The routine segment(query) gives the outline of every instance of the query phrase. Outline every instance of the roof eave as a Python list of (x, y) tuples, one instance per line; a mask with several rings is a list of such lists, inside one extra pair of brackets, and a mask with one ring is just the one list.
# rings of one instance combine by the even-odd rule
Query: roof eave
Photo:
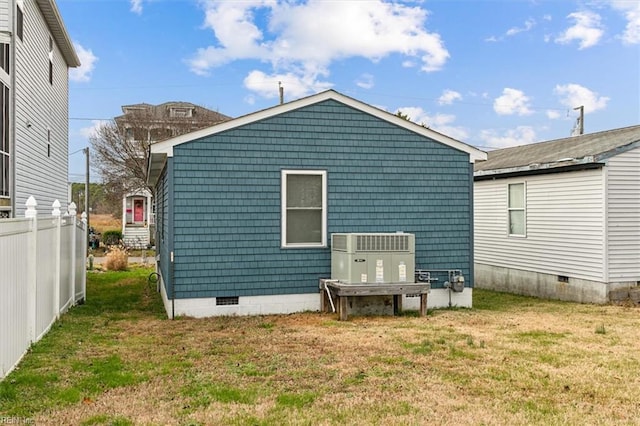
[(203, 129), (153, 144), (150, 152), (164, 152), (171, 156), (173, 146), (212, 135), (248, 124), (320, 102), (332, 99), (374, 116), (402, 127), (469, 154), (470, 163), (487, 160), (487, 153), (469, 145), (397, 116), (341, 94), (333, 90), (330, 90), (279, 105), (243, 116)]
[(540, 164), (533, 164), (525, 166), (521, 166), (508, 168), (478, 171), (474, 172), (474, 180), (483, 180), (512, 177), (517, 176), (540, 174), (558, 173), (563, 172), (600, 168), (604, 166), (604, 163), (598, 161), (592, 156), (581, 159), (575, 159), (550, 163)]
[(52, 35), (60, 49), (68, 66), (74, 68), (80, 66), (81, 64), (74, 47), (64, 25), (62, 18), (56, 5), (53, 0), (36, 0), (39, 7), (50, 29)]
[(161, 175), (164, 168), (167, 160), (167, 153), (150, 153), (148, 162), (147, 171), (147, 184), (153, 187), (155, 187), (159, 178)]

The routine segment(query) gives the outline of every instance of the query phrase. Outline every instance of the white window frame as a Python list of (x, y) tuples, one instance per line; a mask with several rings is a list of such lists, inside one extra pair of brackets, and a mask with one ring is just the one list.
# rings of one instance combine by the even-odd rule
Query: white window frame
[[(511, 237), (527, 237), (527, 191), (526, 182), (522, 182), (514, 182), (507, 184), (507, 234)], [(523, 233), (511, 233), (511, 211), (523, 211)], [(512, 185), (521, 185), (523, 193), (523, 207), (512, 207), (510, 195), (511, 193), (510, 189)]]
[[(281, 170), (281, 248), (310, 248), (327, 247), (327, 170)], [(322, 177), (322, 193), (321, 236), (321, 241), (317, 243), (287, 243), (287, 177), (290, 175), (314, 175)]]

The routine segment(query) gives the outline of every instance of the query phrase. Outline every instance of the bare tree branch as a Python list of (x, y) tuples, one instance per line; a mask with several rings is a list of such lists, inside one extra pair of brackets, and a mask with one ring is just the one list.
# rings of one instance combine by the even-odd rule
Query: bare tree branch
[[(93, 152), (91, 164), (101, 177), (104, 184), (112, 194), (120, 194), (120, 199), (125, 193), (146, 188), (153, 194), (153, 188), (147, 185), (148, 148), (150, 144), (219, 123), (231, 118), (215, 112), (188, 103), (168, 103), (157, 106), (142, 104), (137, 105), (134, 112), (129, 112), (101, 125), (90, 139)], [(182, 115), (173, 114), (175, 109), (181, 109), (189, 113)]]

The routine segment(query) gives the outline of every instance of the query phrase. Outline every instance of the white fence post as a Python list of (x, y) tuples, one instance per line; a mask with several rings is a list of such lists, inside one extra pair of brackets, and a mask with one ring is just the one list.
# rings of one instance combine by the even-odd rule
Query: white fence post
[(56, 319), (59, 319), (60, 315), (60, 299), (61, 285), (60, 281), (61, 273), (61, 219), (60, 202), (56, 199), (52, 205), (52, 216), (56, 226), (56, 234), (54, 247), (56, 248), (55, 257), (55, 266), (54, 289), (54, 311), (56, 314)]
[[(83, 247), (83, 257), (85, 260), (85, 268), (86, 268), (86, 264), (88, 248), (88, 238), (89, 234), (88, 223), (88, 217), (86, 211), (81, 214), (81, 220), (84, 225), (85, 231)], [(86, 269), (85, 273), (83, 281), (83, 287), (82, 292), (85, 302), (86, 300)]]
[(36, 339), (37, 319), (37, 237), (38, 233), (37, 216), (37, 202), (33, 196), (30, 196), (25, 204), (26, 208), (25, 217), (31, 220), (31, 224), (28, 247), (29, 254), (28, 257), (30, 266), (26, 272), (27, 302), (28, 326), (28, 340), (33, 343)]
[(72, 231), (70, 245), (71, 243), (71, 253), (70, 280), (70, 285), (71, 305), (75, 305), (76, 297), (75, 287), (76, 283), (76, 246), (76, 238), (77, 228), (76, 224), (77, 218), (76, 204), (72, 201), (68, 206), (67, 216), (69, 216), (71, 220), (71, 227)]

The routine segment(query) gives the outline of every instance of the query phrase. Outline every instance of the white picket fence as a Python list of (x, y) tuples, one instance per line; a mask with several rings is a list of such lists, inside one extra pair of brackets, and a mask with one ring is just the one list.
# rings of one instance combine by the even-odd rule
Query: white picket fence
[(36, 200), (31, 196), (26, 204), (25, 218), (0, 219), (0, 380), (15, 368), (32, 343), (36, 342), (44, 336), (59, 316), (75, 304), (85, 299), (87, 234), (85, 214), (82, 220), (77, 220), (75, 203), (71, 203), (68, 212), (63, 215), (60, 210), (60, 204), (56, 199), (50, 217), (38, 216)]

